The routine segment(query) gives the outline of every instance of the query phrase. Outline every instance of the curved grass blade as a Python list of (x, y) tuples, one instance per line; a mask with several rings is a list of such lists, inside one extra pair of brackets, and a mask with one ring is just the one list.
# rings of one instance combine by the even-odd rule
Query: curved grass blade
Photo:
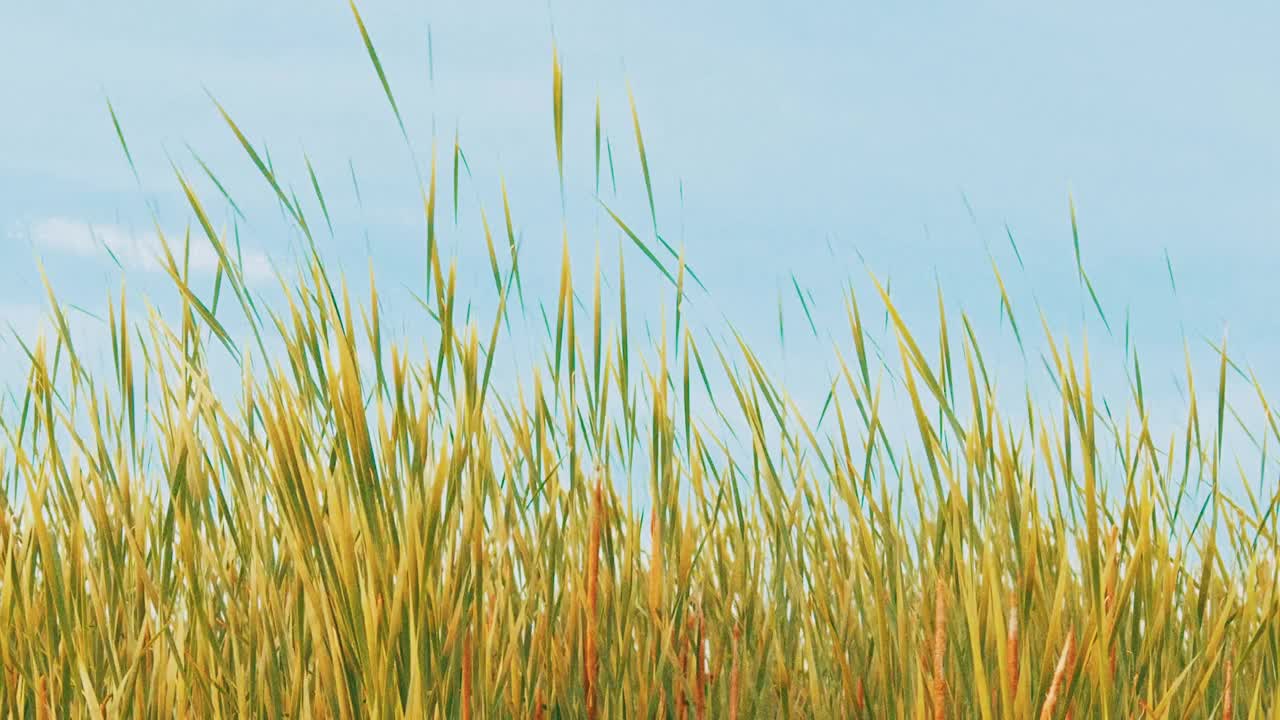
[(319, 182), (309, 157), (304, 152), (304, 161), (313, 190), (315, 193), (323, 214), (331, 238), (334, 234), (332, 222)]
[(349, 0), (349, 4), (365, 47), (369, 56), (384, 92), (392, 109), (403, 138), (408, 142), (407, 131), (384, 70), (365, 24), (356, 5), (354, 0)]
[(632, 241), (673, 286), (676, 285), (675, 279), (662, 263), (658, 259), (648, 247), (626, 224), (619, 216), (617, 216), (602, 200), (596, 199), (615, 222)]

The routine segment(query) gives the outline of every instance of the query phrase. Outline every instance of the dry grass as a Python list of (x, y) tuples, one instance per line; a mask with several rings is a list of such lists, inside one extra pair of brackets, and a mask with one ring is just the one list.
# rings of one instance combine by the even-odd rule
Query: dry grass
[[(855, 295), (844, 297), (851, 330), (824, 421), (804, 415), (745, 343), (729, 348), (678, 330), (644, 355), (629, 343), (624, 277), (618, 276), (620, 314), (603, 317), (597, 268), (594, 305), (579, 310), (567, 254), (548, 361), (509, 394), (493, 390), (490, 369), (519, 275), (513, 235), (509, 260), (488, 245), (500, 307), (490, 326), (461, 321), (454, 276), (435, 243), (435, 165), (426, 198), (430, 310), (439, 332), (426, 352), (384, 338), (377, 290), (362, 304), (312, 255), (278, 307), (260, 307), (190, 184), (182, 182), (200, 231), (221, 258), (215, 298), (193, 289), (179, 247), (164, 259), (182, 312), (140, 321), (124, 295), (110, 306), (112, 371), (94, 374), (81, 361), (56, 298), (54, 336), (29, 339), (29, 379), (17, 405), (4, 408), (0, 469), (5, 489), (0, 531), (0, 707), (6, 717), (662, 717), (1033, 717), (1273, 717), (1280, 708), (1275, 496), (1235, 503), (1219, 492), (1227, 354), (1223, 348), (1215, 432), (1205, 432), (1195, 403), (1174, 437), (1152, 437), (1139, 383), (1127, 427), (1107, 423), (1095, 405), (1089, 359), (1047, 337), (1058, 394), (1005, 416), (971, 330), (956, 344), (943, 333), (932, 361), (884, 293), (919, 437), (890, 438), (882, 421), (881, 392)], [(623, 233), (681, 290), (687, 272), (609, 211)], [(209, 359), (220, 353), (238, 358), (244, 377), (237, 394), (214, 392)], [(312, 234), (303, 211), (231, 125), (303, 236)], [(1192, 534), (1180, 497), (1200, 482), (1212, 487)], [(746, 434), (734, 440), (698, 415), (696, 405), (711, 403)], [(554, 63), (556, 157), (562, 157), (561, 66)], [(633, 506), (618, 489), (647, 481), (647, 507)], [(232, 315), (250, 329), (239, 344), (222, 323)], [(392, 95), (362, 21), (359, 26), (389, 99)], [(707, 374), (731, 388), (731, 397), (711, 397)], [(1270, 409), (1256, 437), (1280, 434)]]

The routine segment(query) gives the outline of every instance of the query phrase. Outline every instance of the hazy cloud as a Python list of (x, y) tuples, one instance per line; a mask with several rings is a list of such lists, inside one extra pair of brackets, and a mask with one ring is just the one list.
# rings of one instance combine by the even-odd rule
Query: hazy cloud
[[(99, 258), (109, 261), (112, 255), (127, 269), (149, 272), (163, 272), (164, 252), (161, 237), (155, 230), (136, 232), (118, 225), (110, 224), (99, 225), (62, 217), (51, 217), (32, 224), (29, 231), (30, 240), (38, 251), (51, 252), (86, 258)], [(190, 268), (195, 273), (213, 273), (218, 267), (218, 258), (213, 248), (204, 238), (193, 238), (190, 251)], [(242, 253), (244, 277), (251, 282), (265, 280), (273, 276), (267, 256), (257, 251), (246, 250)], [(180, 255), (184, 233), (166, 233), (165, 238), (176, 257)]]

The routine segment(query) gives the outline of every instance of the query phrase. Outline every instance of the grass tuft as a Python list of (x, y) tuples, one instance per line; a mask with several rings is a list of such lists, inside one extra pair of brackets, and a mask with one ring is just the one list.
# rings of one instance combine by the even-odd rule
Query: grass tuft
[[(968, 316), (949, 336), (940, 291), (938, 348), (906, 320), (884, 283), (871, 299), (896, 343), (875, 342), (851, 286), (844, 301), (849, 334), (818, 326), (814, 296), (790, 279), (813, 336), (832, 335), (839, 370), (816, 417), (791, 396), (740, 333), (706, 336), (693, 329), (685, 262), (658, 234), (653, 181), (633, 97), (628, 97), (653, 235), (678, 262), (674, 270), (609, 207), (621, 249), (636, 249), (677, 292), (675, 329), (641, 339), (621, 260), (614, 278), (594, 265), (590, 308), (576, 294), (565, 227), (554, 328), (546, 317), (545, 364), (500, 382), (502, 330), (525, 305), (512, 207), (501, 185), (507, 253), (480, 216), (497, 311), (475, 321), (435, 227), (435, 149), (422, 204), (428, 229), (424, 309), (438, 322), (430, 336), (401, 342), (387, 332), (373, 268), (364, 306), (318, 252), (297, 200), (220, 105), (216, 109), (309, 247), (272, 308), (248, 288), (239, 254), (213, 226), (195, 186), (176, 178), (201, 234), (164, 244), (163, 267), (180, 303), (172, 316), (122, 291), (109, 301), (110, 368), (100, 373), (74, 342), (53, 285), (48, 286), (55, 332), (22, 339), (28, 381), (0, 411), (0, 706), (8, 717), (713, 717), (1006, 718), (1129, 717), (1271, 717), (1280, 710), (1280, 597), (1276, 489), (1260, 485), (1243, 503), (1227, 495), (1226, 410), (1245, 427), (1227, 392), (1227, 347), (1220, 345), (1213, 431), (1202, 433), (1188, 358), (1189, 409), (1170, 436), (1157, 438), (1134, 352), (1134, 401), (1128, 408), (1095, 395), (1091, 356), (1044, 332), (1053, 393), (1014, 392), (1008, 414)], [(210, 298), (189, 275), (191, 242), (209, 243), (219, 262)], [(564, 188), (562, 68), (552, 56), (556, 170)], [(352, 2), (356, 25), (402, 134), (406, 127), (364, 23)], [(1280, 425), (1255, 380), (1263, 418), (1245, 433), (1263, 448)], [(1081, 262), (1074, 202), (1070, 207), (1077, 273), (1105, 324), (1106, 317)], [(336, 230), (309, 158), (305, 169), (330, 233)], [(229, 390), (213, 380), (229, 355), (241, 374)], [(1014, 323), (1014, 307), (992, 262), (1002, 312)], [(452, 184), (456, 219), (461, 145), (455, 132)], [(602, 129), (596, 104), (594, 174), (599, 189)], [(909, 413), (910, 432), (895, 431), (889, 413)], [(113, 106), (107, 105), (119, 143), (134, 166)], [(600, 298), (616, 281), (616, 315)]]

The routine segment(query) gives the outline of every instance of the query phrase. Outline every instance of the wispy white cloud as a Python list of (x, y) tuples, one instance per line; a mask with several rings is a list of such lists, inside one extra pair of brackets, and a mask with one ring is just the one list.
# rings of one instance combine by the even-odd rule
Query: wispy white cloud
[[(107, 260), (112, 256), (125, 268), (147, 272), (162, 272), (164, 268), (164, 251), (161, 236), (154, 230), (135, 232), (118, 225), (108, 224), (99, 225), (62, 217), (44, 218), (30, 226), (29, 237), (36, 249), (40, 251)], [(193, 238), (190, 251), (190, 269), (197, 273), (212, 273), (217, 269), (218, 259), (213, 247), (202, 238)], [(266, 255), (257, 251), (246, 250), (242, 252), (243, 271), (247, 281), (254, 282), (270, 279), (273, 273)], [(170, 235), (166, 233), (165, 239), (176, 256), (181, 252), (183, 233)]]

